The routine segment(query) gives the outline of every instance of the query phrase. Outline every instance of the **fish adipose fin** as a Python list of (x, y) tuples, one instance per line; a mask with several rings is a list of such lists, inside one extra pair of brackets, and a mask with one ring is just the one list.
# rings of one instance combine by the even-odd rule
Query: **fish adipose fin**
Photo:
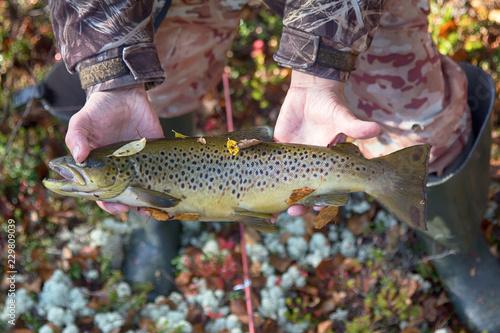
[(166, 208), (173, 207), (178, 204), (181, 200), (164, 193), (158, 191), (147, 189), (140, 188), (136, 187), (129, 187), (130, 191), (137, 197), (138, 201), (157, 208)]
[(317, 196), (311, 195), (304, 200), (304, 205), (309, 207), (318, 206), (342, 206), (347, 204), (350, 199), (350, 194), (325, 194)]
[(390, 164), (388, 168), (396, 171), (390, 176), (391, 183), (386, 186), (379, 186), (373, 189), (372, 195), (377, 200), (400, 220), (412, 227), (419, 230), (427, 230), (426, 221), (427, 195), (427, 188), (428, 166), (430, 149), (430, 145), (419, 145), (400, 150), (388, 155), (372, 160)]

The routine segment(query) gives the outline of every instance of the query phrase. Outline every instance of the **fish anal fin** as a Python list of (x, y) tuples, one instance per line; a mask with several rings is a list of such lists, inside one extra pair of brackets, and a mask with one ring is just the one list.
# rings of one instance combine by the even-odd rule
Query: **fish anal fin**
[(167, 208), (176, 206), (181, 200), (164, 193), (158, 191), (136, 187), (129, 187), (129, 189), (137, 198), (141, 202), (156, 208)]
[(304, 201), (304, 205), (311, 207), (314, 206), (342, 206), (347, 204), (350, 199), (350, 195), (347, 193), (342, 193), (340, 194), (335, 193), (331, 194), (315, 195), (309, 197)]
[(361, 154), (359, 147), (352, 143), (346, 142), (342, 143), (339, 143), (329, 147), (330, 148), (333, 150), (339, 150), (349, 154), (353, 154), (358, 156), (362, 155)]

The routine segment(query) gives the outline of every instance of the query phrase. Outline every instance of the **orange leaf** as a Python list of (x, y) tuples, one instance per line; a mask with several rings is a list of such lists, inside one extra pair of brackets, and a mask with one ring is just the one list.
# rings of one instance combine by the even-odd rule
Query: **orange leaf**
[(151, 216), (157, 220), (161, 221), (165, 221), (171, 218), (169, 214), (165, 212), (155, 208), (146, 207), (142, 207), (140, 208), (151, 214)]
[(314, 226), (316, 229), (320, 229), (324, 227), (327, 224), (335, 220), (335, 218), (338, 212), (338, 206), (329, 206), (322, 209), (314, 220)]
[(304, 188), (293, 190), (291, 195), (290, 196), (286, 201), (286, 202), (288, 205), (292, 205), (301, 199), (305, 197), (311, 193), (315, 190), (307, 187), (304, 187)]

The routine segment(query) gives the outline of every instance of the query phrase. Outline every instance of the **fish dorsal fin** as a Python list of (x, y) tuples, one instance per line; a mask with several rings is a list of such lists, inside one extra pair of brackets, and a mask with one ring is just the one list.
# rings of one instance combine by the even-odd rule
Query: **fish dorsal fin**
[(346, 142), (344, 143), (339, 143), (335, 145), (329, 147), (330, 149), (335, 150), (339, 150), (349, 154), (353, 154), (359, 156), (361, 155), (359, 147), (352, 143)]
[(164, 193), (158, 191), (136, 187), (130, 187), (129, 190), (137, 197), (137, 201), (157, 208), (167, 208), (176, 206), (181, 200)]
[(316, 206), (342, 206), (347, 204), (350, 199), (350, 194), (325, 194), (323, 195), (315, 196), (313, 195), (304, 200), (304, 205), (309, 207)]
[(247, 130), (238, 131), (222, 134), (215, 137), (222, 137), (227, 140), (228, 138), (235, 141), (256, 139), (265, 142), (270, 142), (274, 141), (272, 135), (272, 131), (270, 128), (262, 126)]

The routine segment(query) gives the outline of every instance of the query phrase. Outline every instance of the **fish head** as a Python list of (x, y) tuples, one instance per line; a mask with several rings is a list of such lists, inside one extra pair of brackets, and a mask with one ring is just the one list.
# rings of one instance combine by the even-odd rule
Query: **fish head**
[(50, 190), (61, 195), (86, 198), (93, 200), (101, 200), (115, 197), (122, 193), (131, 181), (134, 175), (133, 168), (127, 157), (119, 157), (109, 156), (105, 151), (99, 150), (92, 151), (87, 159), (81, 163), (76, 162), (72, 156), (66, 156), (55, 159), (49, 162), (49, 167), (60, 175), (63, 179), (43, 179), (44, 186)]

